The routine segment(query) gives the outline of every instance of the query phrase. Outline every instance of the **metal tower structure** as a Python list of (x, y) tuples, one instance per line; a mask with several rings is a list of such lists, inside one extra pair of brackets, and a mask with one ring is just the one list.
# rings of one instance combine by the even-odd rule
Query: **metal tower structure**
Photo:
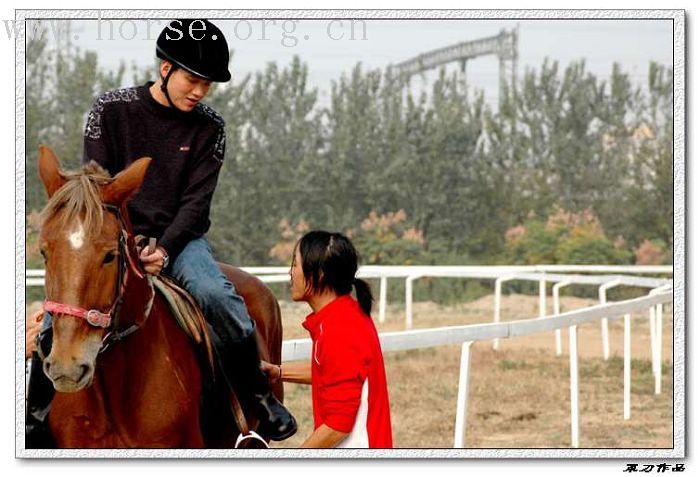
[(512, 85), (516, 82), (518, 51), (518, 28), (508, 31), (502, 29), (498, 35), (464, 42), (427, 52), (397, 64), (388, 66), (391, 76), (405, 82), (409, 82), (411, 77), (453, 62), (459, 62), (463, 80), (466, 80), (466, 62), (479, 56), (496, 55), (499, 60), (499, 74), (500, 88), (506, 86), (509, 77)]

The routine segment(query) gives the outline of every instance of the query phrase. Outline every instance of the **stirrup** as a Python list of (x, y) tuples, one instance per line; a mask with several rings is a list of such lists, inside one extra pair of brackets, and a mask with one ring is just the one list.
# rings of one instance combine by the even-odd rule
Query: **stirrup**
[(236, 440), (235, 447), (238, 449), (243, 442), (250, 441), (259, 442), (262, 447), (258, 447), (257, 444), (252, 447), (253, 449), (260, 448), (269, 448), (268, 443), (257, 433), (253, 430), (249, 430), (247, 434), (240, 433)]

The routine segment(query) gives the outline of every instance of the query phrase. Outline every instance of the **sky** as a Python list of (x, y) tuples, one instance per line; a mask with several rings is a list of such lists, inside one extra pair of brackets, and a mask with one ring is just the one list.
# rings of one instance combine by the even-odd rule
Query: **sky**
[[(326, 104), (332, 81), (349, 72), (360, 61), (364, 68), (383, 68), (392, 63), (397, 63), (425, 52), (457, 43), (497, 35), (500, 31), (517, 29), (519, 37), (518, 52), (518, 77), (527, 69), (539, 69), (546, 57), (559, 62), (562, 69), (572, 61), (585, 60), (588, 70), (600, 78), (609, 76), (614, 62), (620, 63), (636, 84), (645, 85), (650, 60), (671, 67), (673, 59), (673, 39), (672, 20), (582, 20), (560, 19), (532, 20), (403, 20), (366, 20), (364, 25), (355, 22), (353, 34), (349, 20), (300, 20), (295, 24), (288, 20), (279, 20), (274, 24), (257, 19), (217, 19), (213, 22), (223, 30), (234, 52), (230, 64), (234, 81), (239, 81), (246, 75), (263, 70), (269, 61), (287, 66), (295, 54), (309, 65), (309, 85), (319, 90), (319, 104)], [(74, 44), (82, 49), (97, 51), (99, 64), (106, 68), (116, 68), (120, 62), (146, 67), (154, 64), (154, 43), (166, 21), (154, 20), (103, 19), (99, 20), (72, 20), (70, 35)], [(484, 90), (487, 102), (494, 104), (497, 99), (499, 71), (497, 58), (492, 55), (477, 58), (467, 63), (467, 79), (470, 89)], [(411, 83), (414, 92), (428, 87), (438, 72), (434, 71), (413, 79)], [(55, 38), (62, 25), (46, 25), (49, 41)], [(458, 71), (458, 64), (447, 65), (447, 71)]]

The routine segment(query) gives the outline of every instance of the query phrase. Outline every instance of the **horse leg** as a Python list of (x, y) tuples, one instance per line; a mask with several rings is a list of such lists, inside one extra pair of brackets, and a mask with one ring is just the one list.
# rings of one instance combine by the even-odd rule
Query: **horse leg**
[(185, 438), (182, 447), (185, 448), (204, 448), (205, 446), (200, 426), (199, 417), (199, 410), (195, 409), (192, 417), (189, 421), (185, 433)]
[[(229, 280), (234, 286), (239, 295), (243, 298), (251, 318), (255, 324), (258, 347), (261, 359), (276, 364), (280, 364), (281, 360), (282, 332), (281, 314), (277, 300), (268, 286), (258, 278), (240, 269), (220, 262), (219, 266)], [(278, 382), (272, 386), (272, 391), (281, 403), (284, 395), (282, 383)]]

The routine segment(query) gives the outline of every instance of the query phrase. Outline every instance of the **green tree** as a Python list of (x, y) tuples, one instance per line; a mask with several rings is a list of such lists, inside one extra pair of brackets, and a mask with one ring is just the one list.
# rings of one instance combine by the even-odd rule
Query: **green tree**
[(668, 249), (672, 248), (673, 238), (673, 194), (674, 188), (673, 173), (673, 77), (671, 68), (663, 68), (652, 62), (649, 69), (648, 96), (640, 101), (630, 133), (632, 143), (630, 177), (625, 190), (626, 199), (622, 202), (625, 212), (625, 221), (619, 225), (620, 231), (635, 244), (639, 245), (645, 240), (661, 240)]
[[(281, 222), (356, 233), (361, 245), (382, 262), (396, 260), (402, 263), (531, 263), (596, 260), (618, 263), (631, 261), (630, 250), (670, 250), (672, 242), (673, 190), (673, 107), (672, 70), (651, 63), (647, 87), (636, 87), (620, 65), (614, 65), (608, 78), (596, 78), (580, 60), (563, 67), (547, 59), (538, 69), (529, 69), (517, 83), (503, 85), (495, 109), (485, 103), (482, 91), (467, 95), (462, 81), (442, 70), (428, 90), (417, 94), (387, 73), (357, 65), (332, 83), (328, 105), (320, 107), (317, 91), (308, 86), (309, 67), (296, 57), (285, 67), (270, 62), (263, 71), (213, 87), (206, 101), (226, 120), (227, 150), (212, 208), (210, 238), (219, 258), (236, 264), (272, 264), (271, 249), (280, 243)], [(46, 199), (36, 173), (38, 144), (52, 145), (67, 166), (76, 166), (80, 158), (85, 117), (97, 93), (120, 86), (128, 69), (122, 64), (112, 72), (99, 69), (96, 53), (75, 49), (69, 33), (57, 45), (43, 36), (32, 36), (27, 45), (26, 132), (26, 176), (27, 214), (42, 208)], [(421, 238), (396, 251), (372, 234), (359, 232), (371, 213), (383, 218), (402, 209)], [(606, 234), (579, 234), (548, 228), (549, 215), (556, 214), (555, 203), (574, 214), (592, 213)], [(131, 67), (136, 85), (154, 76), (155, 70)]]
[(97, 54), (92, 51), (83, 51), (72, 44), (71, 22), (65, 21), (56, 30), (57, 37), (53, 43), (49, 43), (47, 35), (30, 35), (27, 41), (26, 110), (26, 167), (27, 213), (43, 208), (46, 199), (36, 171), (39, 144), (45, 144), (52, 147), (62, 162), (64, 169), (77, 168), (80, 164), (82, 153), (83, 131), (86, 117), (97, 94), (121, 84), (125, 71), (123, 63), (115, 72), (99, 70), (97, 62)]

